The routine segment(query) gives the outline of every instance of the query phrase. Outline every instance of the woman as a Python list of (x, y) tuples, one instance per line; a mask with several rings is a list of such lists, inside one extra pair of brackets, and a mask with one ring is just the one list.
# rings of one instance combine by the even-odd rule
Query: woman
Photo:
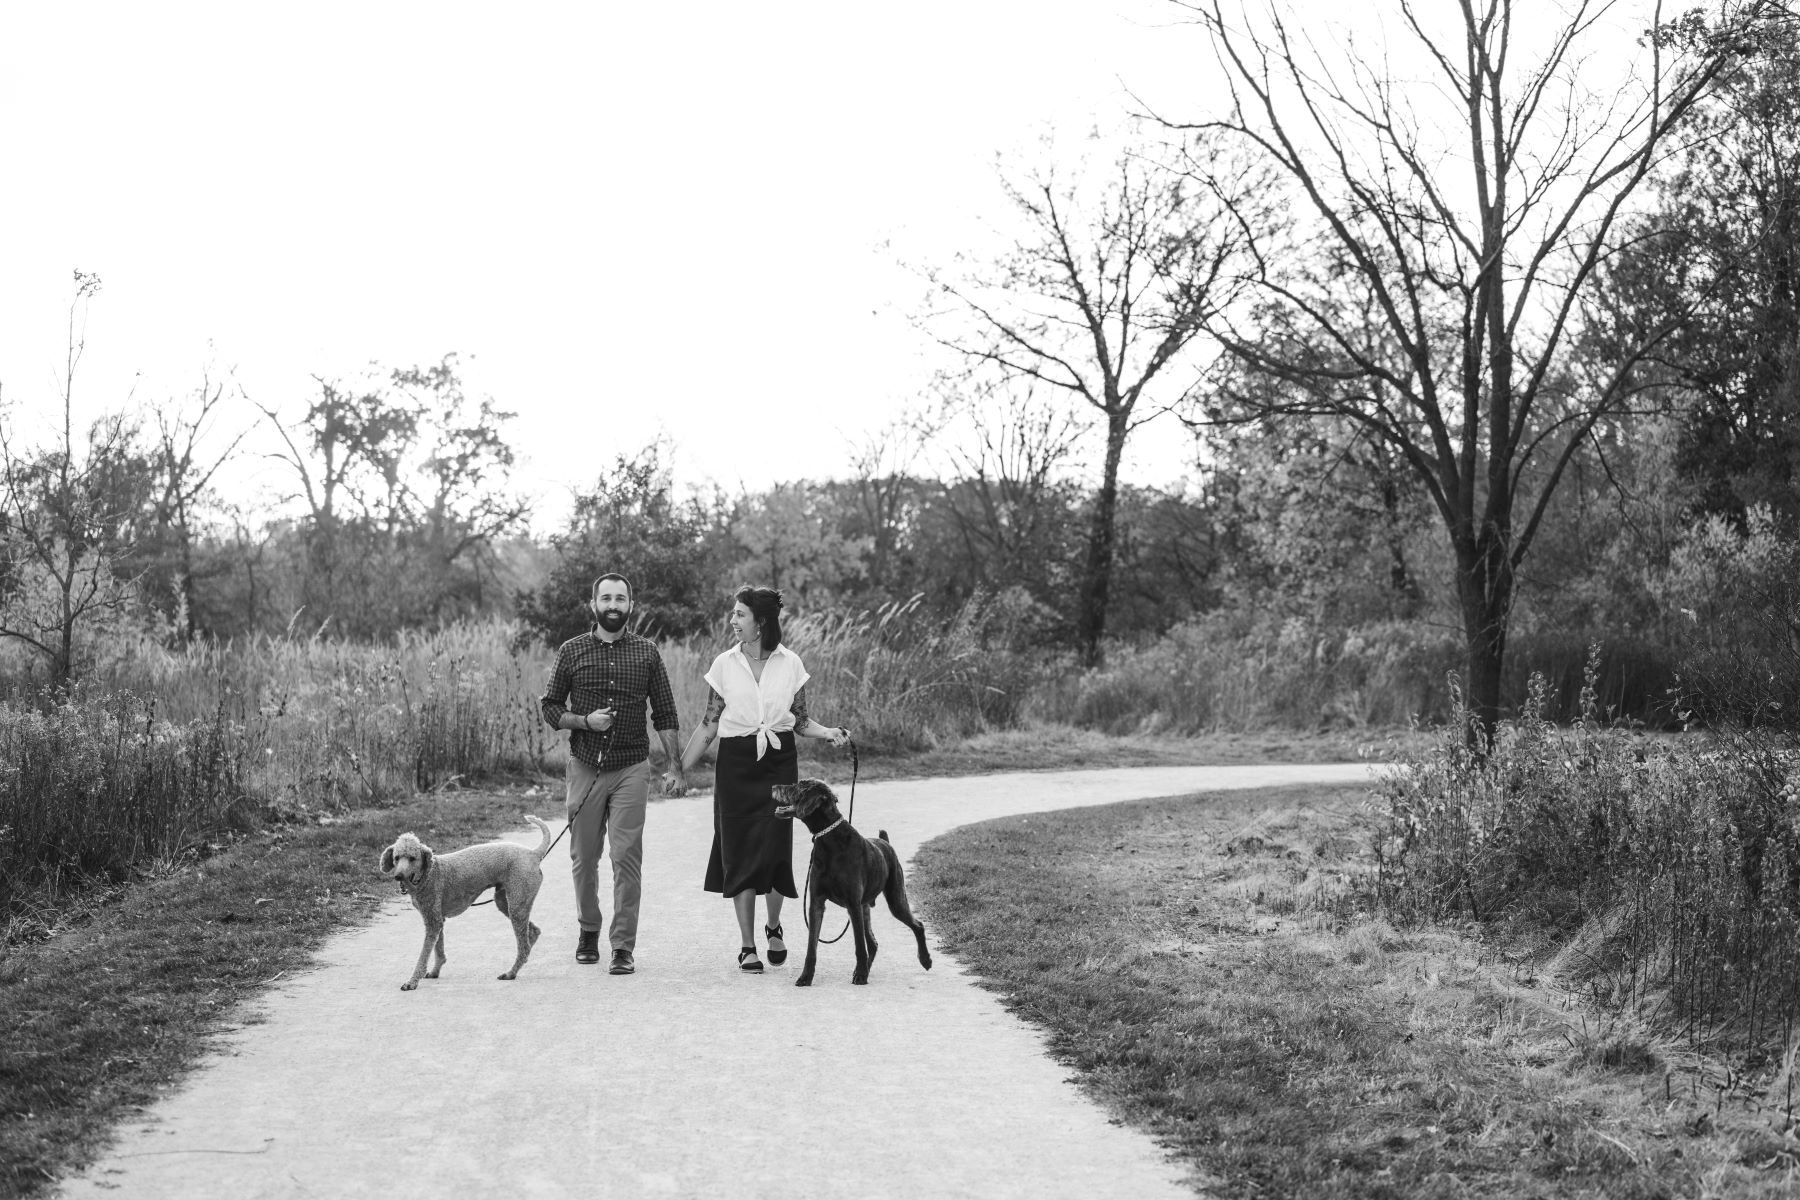
[(773, 817), (772, 785), (798, 781), (795, 735), (827, 739), (839, 747), (851, 739), (848, 729), (821, 726), (807, 713), (804, 686), (809, 677), (799, 657), (781, 644), (781, 594), (775, 589), (745, 586), (736, 591), (729, 624), (738, 644), (716, 657), (705, 677), (711, 692), (705, 718), (688, 743), (682, 758), (683, 773), (692, 769), (717, 734), (714, 793), (715, 831), (703, 887), (732, 899), (742, 939), (737, 963), (745, 972), (763, 972), (753, 933), (756, 895), (766, 895), (768, 958), (778, 966), (788, 957), (779, 918), (784, 897), (796, 897), (792, 866), (792, 823)]

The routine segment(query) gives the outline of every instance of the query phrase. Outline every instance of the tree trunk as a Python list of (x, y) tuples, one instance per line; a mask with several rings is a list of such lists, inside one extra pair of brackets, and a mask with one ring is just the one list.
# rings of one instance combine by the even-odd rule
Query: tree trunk
[(51, 662), (52, 680), (59, 687), (70, 682), (73, 675), (73, 637), (76, 618), (65, 586), (62, 608), (62, 616), (55, 653)]
[(1101, 484), (1097, 496), (1090, 531), (1084, 581), (1081, 588), (1078, 633), (1083, 662), (1088, 667), (1100, 666), (1102, 659), (1110, 578), (1114, 561), (1119, 469), (1128, 428), (1124, 415), (1109, 416), (1107, 443)]
[(1513, 579), (1503, 551), (1497, 542), (1488, 546), (1459, 546), (1458, 589), (1466, 642), (1466, 700), (1470, 722), (1466, 735), (1469, 747), (1483, 754), (1490, 747), (1501, 713), (1502, 676)]

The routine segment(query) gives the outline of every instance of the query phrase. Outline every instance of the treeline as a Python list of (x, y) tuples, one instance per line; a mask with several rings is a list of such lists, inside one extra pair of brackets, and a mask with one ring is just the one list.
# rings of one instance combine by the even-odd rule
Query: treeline
[[(1652, 30), (1660, 75), (1631, 96), (1649, 140), (1593, 136), (1593, 161), (1533, 163), (1528, 108), (1514, 111), (1505, 163), (1461, 164), (1519, 193), (1510, 221), (1484, 224), (1448, 201), (1389, 124), (1334, 126), (1330, 136), (1392, 156), (1404, 169), (1365, 177), (1358, 160), (1282, 155), (1268, 115), (1239, 107), (1198, 132), (1165, 126), (1086, 179), (1044, 170), (1007, 186), (1020, 242), (994, 263), (934, 274), (945, 303), (926, 323), (956, 362), (927, 404), (853, 453), (843, 474), (732, 494), (685, 477), (660, 446), (639, 447), (602, 466), (557, 529), (529, 522), (502, 403), (466, 394), (456, 358), (312, 382), (298, 416), (257, 405), (220, 379), (144, 414), (114, 414), (80, 432), (68, 421), (82, 315), (99, 281), (78, 275), (60, 436), (26, 445), (12, 410), (0, 410), (0, 638), (8, 678), (61, 680), (93, 671), (128, 630), (170, 645), (288, 633), (375, 641), (482, 617), (518, 618), (525, 637), (551, 643), (583, 627), (586, 586), (601, 569), (623, 569), (637, 583), (643, 627), (673, 638), (714, 628), (729, 588), (747, 580), (782, 587), (797, 612), (854, 614), (912, 600), (921, 622), (979, 610), (983, 639), (1092, 685), (1069, 704), (1112, 727), (1146, 704), (1179, 726), (1205, 722), (1204, 696), (1171, 715), (1196, 661), (1278, 661), (1345, 680), (1318, 720), (1447, 714), (1444, 672), (1458, 669), (1478, 720), (1521, 704), (1533, 668), (1551, 675), (1553, 712), (1573, 713), (1587, 645), (1602, 643), (1602, 705), (1642, 719), (1680, 720), (1683, 663), (1772, 604), (1758, 582), (1795, 542), (1800, 506), (1800, 44), (1780, 5), (1758, 3)], [(1194, 472), (1178, 486), (1131, 486), (1119, 477), (1128, 438), (1178, 438), (1193, 448)], [(1252, 36), (1267, 53), (1230, 59), (1240, 73), (1297, 47), (1202, 20), (1220, 49)], [(248, 496), (241, 432), (254, 425), (276, 437)], [(1562, 42), (1531, 76), (1545, 88), (1582, 79)], [(1458, 36), (1491, 55), (1500, 26), (1477, 23)], [(1612, 163), (1607, 192), (1582, 191), (1582, 173)], [(1630, 116), (1593, 106), (1594, 131)], [(1332, 208), (1346, 187), (1366, 203)], [(1323, 695), (1296, 675), (1295, 697)]]

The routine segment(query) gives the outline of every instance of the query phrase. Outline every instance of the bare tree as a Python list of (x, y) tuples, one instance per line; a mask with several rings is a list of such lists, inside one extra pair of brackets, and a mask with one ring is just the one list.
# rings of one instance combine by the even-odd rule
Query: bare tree
[(85, 348), (85, 324), (89, 302), (102, 286), (98, 275), (75, 272), (76, 292), (69, 309), (67, 350), (61, 384), (62, 432), (55, 447), (33, 454), (23, 451), (0, 423), (0, 498), (6, 509), (0, 516), (0, 636), (18, 641), (46, 658), (54, 682), (66, 683), (74, 673), (78, 631), (105, 612), (123, 607), (130, 589), (117, 570), (117, 530), (129, 517), (112, 506), (106, 476), (121, 455), (130, 453), (134, 429), (120, 417), (105, 418), (92, 426), (84, 448), (73, 437), (74, 379)]
[(868, 581), (877, 592), (888, 589), (894, 577), (894, 562), (920, 499), (919, 481), (912, 472), (927, 443), (938, 431), (936, 422), (918, 413), (911, 413), (870, 434), (852, 450), (849, 462), (855, 472), (851, 480), (859, 524), (869, 538)]
[(240, 431), (219, 450), (210, 454), (202, 448), (216, 424), (217, 408), (226, 395), (228, 379), (215, 379), (208, 371), (190, 401), (155, 412), (161, 486), (154, 504), (154, 517), (171, 556), (169, 585), (175, 596), (182, 636), (194, 636), (196, 607), (194, 550), (197, 513), (216, 474), (232, 457), (249, 431)]
[[(1210, 315), (1209, 327), (1234, 355), (1287, 386), (1237, 397), (1240, 417), (1335, 415), (1349, 418), (1395, 449), (1426, 490), (1450, 538), (1467, 655), (1468, 687), (1477, 743), (1498, 717), (1503, 658), (1516, 576), (1564, 470), (1597, 421), (1627, 404), (1635, 365), (1677, 322), (1642, 329), (1605, 379), (1583, 382), (1565, 362), (1583, 304), (1631, 200), (1658, 161), (1685, 136), (1687, 116), (1729, 65), (1748, 52), (1780, 6), (1764, 0), (1726, 0), (1709, 22), (1694, 12), (1665, 25), (1659, 7), (1647, 14), (1639, 59), (1624, 80), (1598, 69), (1617, 48), (1621, 4), (1575, 0), (1550, 21), (1546, 7), (1507, 0), (1461, 0), (1456, 6), (1399, 4), (1404, 41), (1369, 55), (1347, 39), (1318, 36), (1278, 11), (1255, 20), (1212, 0), (1181, 4), (1208, 33), (1232, 97), (1223, 117), (1174, 126), (1207, 138), (1234, 137), (1279, 172), (1309, 223), (1307, 240), (1265, 231), (1246, 213), (1257, 254), (1257, 304)], [(1427, 74), (1415, 82), (1390, 64), (1395, 54)]]
[(948, 487), (945, 499), (966, 556), (980, 582), (993, 587), (1028, 586), (1040, 600), (1056, 589), (1067, 540), (1064, 533), (1073, 488), (1057, 478), (1083, 432), (1080, 420), (1065, 408), (1038, 400), (1032, 388), (1018, 388), (1001, 381), (992, 390), (998, 394), (970, 406), (974, 430), (972, 441), (948, 451), (960, 478)]
[(1026, 232), (1008, 254), (990, 266), (958, 279), (941, 270), (931, 277), (970, 332), (941, 333), (937, 340), (962, 354), (975, 370), (1039, 385), (1099, 422), (1105, 438), (1079, 593), (1077, 632), (1085, 662), (1100, 660), (1114, 559), (1120, 464), (1133, 431), (1167, 410), (1180, 386), (1159, 404), (1152, 392), (1203, 331), (1206, 321), (1231, 300), (1225, 290), (1238, 275), (1237, 257), (1246, 243), (1241, 222), (1232, 212), (1258, 204), (1254, 176), (1219, 163), (1206, 170), (1174, 172), (1139, 152), (1120, 157), (1101, 186), (1040, 172), (1004, 189)]

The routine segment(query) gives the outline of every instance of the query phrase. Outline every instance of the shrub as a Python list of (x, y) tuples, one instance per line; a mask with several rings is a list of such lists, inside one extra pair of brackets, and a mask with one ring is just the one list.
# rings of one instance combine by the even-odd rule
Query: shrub
[(400, 635), (391, 645), (358, 645), (319, 638), (256, 637), (232, 644), (197, 644), (170, 650), (147, 639), (114, 647), (108, 678), (62, 695), (18, 693), (0, 705), (0, 902), (14, 910), (28, 893), (54, 895), (78, 879), (120, 879), (147, 861), (194, 848), (235, 814), (263, 813), (278, 819), (309, 819), (497, 773), (548, 766), (559, 743), (539, 717), (538, 700), (550, 666), (546, 651), (513, 652), (511, 625), (491, 623)]
[(81, 688), (38, 710), (0, 704), (0, 911), (10, 911), (15, 898), (32, 891), (60, 892), (65, 878), (122, 880), (140, 863), (172, 854), (222, 824), (243, 798), (252, 741), (244, 723), (222, 704), (208, 715), (179, 723), (157, 717), (155, 702), (129, 693), (100, 694)]
[(1427, 749), (1384, 778), (1376, 792), (1382, 821), (1376, 845), (1379, 902), (1395, 920), (1472, 920), (1539, 956), (1545, 968), (1607, 1000), (1665, 1009), (1695, 1041), (1730, 1041), (1753, 1048), (1787, 1036), (1800, 1007), (1800, 755), (1791, 744), (1757, 732), (1655, 739), (1599, 721), (1596, 666), (1589, 662), (1581, 723), (1559, 729), (1544, 716), (1549, 687), (1537, 676), (1520, 719), (1502, 724), (1486, 757), (1470, 752), (1455, 722)]
[[(1226, 730), (1403, 727), (1412, 720), (1435, 725), (1452, 720), (1454, 701), (1447, 679), (1464, 666), (1464, 642), (1457, 632), (1413, 622), (1388, 622), (1345, 628), (1325, 628), (1291, 618), (1275, 629), (1220, 612), (1180, 625), (1147, 645), (1110, 645), (1104, 667), (1083, 673), (1064, 661), (1032, 694), (1024, 712), (1033, 719), (1118, 734)], [(1587, 643), (1573, 633), (1529, 633), (1514, 639), (1508, 653), (1502, 701), (1514, 709), (1525, 703), (1528, 678), (1539, 673), (1553, 682), (1538, 702), (1546, 715), (1563, 721), (1577, 717)], [(1670, 695), (1675, 679), (1668, 657), (1650, 644), (1629, 638), (1604, 640), (1605, 665), (1596, 687), (1604, 710), (1660, 725), (1675, 721)]]
[(977, 593), (947, 622), (923, 612), (920, 596), (859, 613), (810, 613), (795, 618), (784, 634), (808, 666), (808, 703), (824, 721), (853, 728), (861, 744), (877, 750), (916, 749), (1017, 723), (1022, 703), (1036, 680), (1029, 656), (1013, 648), (1011, 623), (1020, 615), (1010, 596)]

